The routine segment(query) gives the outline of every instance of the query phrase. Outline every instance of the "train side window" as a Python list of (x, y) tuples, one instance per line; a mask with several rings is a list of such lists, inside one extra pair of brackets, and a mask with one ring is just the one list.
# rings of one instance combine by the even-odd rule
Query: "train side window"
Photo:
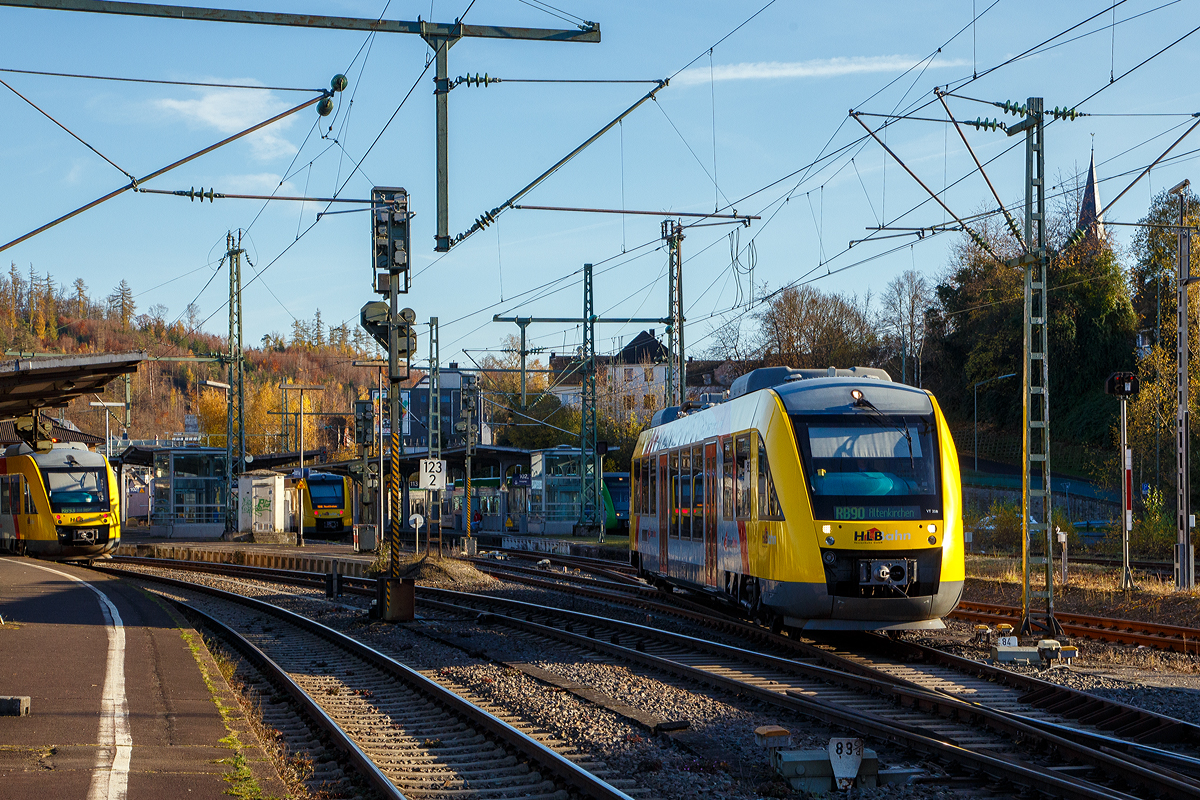
[(783, 516), (769, 466), (765, 445), (759, 438), (758, 457), (758, 492), (759, 520), (782, 520)]
[(645, 467), (645, 473), (648, 477), (646, 498), (648, 501), (648, 515), (655, 515), (657, 512), (657, 493), (658, 481), (657, 456), (651, 456)]
[(704, 517), (703, 508), (706, 501), (704, 490), (704, 461), (703, 444), (692, 446), (692, 463), (693, 467), (691, 497), (692, 501), (690, 517), (692, 521), (692, 538), (696, 540), (703, 540), (703, 521)]
[(9, 489), (9, 483), (10, 479), (7, 475), (0, 478), (0, 514), (10, 514)]
[(684, 449), (679, 452), (679, 474), (676, 485), (678, 493), (677, 497), (678, 521), (677, 535), (682, 539), (690, 538), (691, 506), (691, 478), (692, 468), (690, 450)]
[(25, 509), (24, 513), (31, 515), (37, 513), (34, 503), (31, 489), (27, 480), (24, 479), (24, 476), (17, 476), (18, 484), (18, 494), (14, 496), (14, 502), (23, 488), (24, 501)]
[(669, 506), (669, 529), (668, 536), (677, 537), (679, 528), (679, 506), (678, 497), (679, 493), (680, 471), (679, 451), (673, 451), (669, 454), (668, 463), (667, 490)]
[(753, 485), (755, 477), (752, 473), (751, 444), (751, 433), (737, 435), (735, 442), (735, 452), (736, 474), (735, 499), (736, 517), (741, 520), (750, 519), (752, 514)]
[(642, 463), (640, 459), (633, 459), (631, 466), (630, 510), (630, 512), (639, 514), (642, 513), (641, 504), (642, 478), (641, 473)]
[(733, 442), (731, 438), (725, 438), (722, 442), (722, 492), (723, 520), (734, 520), (734, 473)]

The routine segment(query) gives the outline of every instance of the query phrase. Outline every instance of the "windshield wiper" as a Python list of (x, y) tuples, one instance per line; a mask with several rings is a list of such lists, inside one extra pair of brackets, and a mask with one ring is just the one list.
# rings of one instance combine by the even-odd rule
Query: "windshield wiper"
[(907, 419), (905, 419), (903, 427), (899, 426), (891, 418), (884, 414), (867, 399), (861, 390), (855, 389), (850, 392), (855, 401), (855, 406), (865, 408), (877, 415), (871, 418), (882, 426), (896, 431), (902, 434), (906, 439), (910, 456), (910, 466), (912, 468), (914, 479), (916, 476), (914, 452), (911, 433), (909, 429)]

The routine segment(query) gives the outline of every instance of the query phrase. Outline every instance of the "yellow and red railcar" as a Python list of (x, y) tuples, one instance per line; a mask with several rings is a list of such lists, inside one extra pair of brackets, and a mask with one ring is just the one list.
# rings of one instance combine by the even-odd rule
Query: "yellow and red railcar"
[(113, 471), (105, 456), (89, 451), (79, 443), (55, 443), (50, 451), (36, 451), (24, 444), (8, 446), (0, 460), (0, 549), (49, 559), (91, 559), (114, 552), (120, 541), (119, 490)]
[(875, 369), (799, 370), (776, 367), (756, 370), (736, 380), (727, 401), (688, 413), (667, 409), (640, 437), (634, 453), (631, 527), (634, 564), (647, 579), (721, 594), (776, 627), (810, 630), (862, 630), (939, 628), (961, 598), (964, 576), (961, 482), (956, 451), (943, 414), (930, 392), (893, 382), (885, 371)]

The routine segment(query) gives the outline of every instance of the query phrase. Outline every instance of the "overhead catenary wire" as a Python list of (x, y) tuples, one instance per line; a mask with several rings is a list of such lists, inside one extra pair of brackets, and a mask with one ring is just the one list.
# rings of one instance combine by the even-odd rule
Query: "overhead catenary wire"
[(123, 174), (132, 181), (137, 182), (132, 174), (117, 164), (54, 117), (5, 81), (0, 80), (0, 84), (5, 85), (10, 91), (91, 151)]
[(184, 86), (202, 88), (218, 88), (309, 93), (321, 93), (323, 89), (245, 84), (140, 78), (45, 71), (11, 68), (0, 68), (0, 73), (21, 74), (29, 75), (105, 81)]
[(232, 135), (212, 145), (151, 173), (80, 207), (7, 243), (0, 246), (0, 252), (8, 249), (109, 200), (135, 188), (140, 184), (148, 181), (228, 144), (315, 104), (327, 95), (323, 94)]

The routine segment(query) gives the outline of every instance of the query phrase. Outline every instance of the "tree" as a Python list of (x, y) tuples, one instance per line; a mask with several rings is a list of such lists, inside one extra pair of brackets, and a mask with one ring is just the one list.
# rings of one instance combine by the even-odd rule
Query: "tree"
[[(1135, 261), (1130, 276), (1138, 328), (1151, 334), (1150, 342), (1169, 345), (1175, 338), (1175, 306), (1177, 246), (1177, 232), (1167, 227), (1178, 223), (1179, 198), (1163, 189), (1153, 198), (1149, 212), (1140, 221), (1148, 225), (1136, 229), (1132, 246)], [(1183, 194), (1185, 202), (1185, 223), (1191, 226), (1200, 225), (1200, 198), (1188, 188)], [(1192, 247), (1191, 275), (1200, 273), (1200, 248)]]
[(298, 348), (306, 348), (310, 345), (309, 338), (309, 333), (307, 324), (298, 319), (294, 319), (292, 325), (292, 332), (290, 346)]
[(187, 330), (191, 332), (197, 332), (203, 321), (201, 317), (200, 307), (194, 302), (190, 302), (185, 309), (185, 318)]
[(878, 334), (868, 312), (870, 301), (869, 294), (861, 301), (855, 296), (823, 293), (812, 286), (787, 287), (775, 295), (759, 315), (760, 329), (757, 349), (760, 360), (767, 364), (804, 368), (820, 368), (832, 366), (874, 365), (880, 353)]
[(310, 335), (310, 343), (313, 347), (320, 348), (325, 345), (325, 339), (321, 313), (318, 307), (315, 313), (314, 319), (312, 323), (309, 327)]
[(935, 298), (928, 280), (915, 270), (909, 269), (897, 276), (889, 283), (881, 296), (881, 303), (884, 327), (891, 339), (895, 342), (900, 354), (900, 381), (921, 386), (921, 360), (926, 338), (926, 315)]
[[(1109, 430), (1118, 405), (1103, 394), (1103, 381), (1112, 371), (1131, 367), (1135, 319), (1126, 282), (1115, 254), (1105, 241), (1086, 240), (1064, 250), (1067, 236), (1074, 230), (1074, 205), (1064, 202), (1047, 220), (1050, 255), (1047, 272), (1049, 290), (1047, 294), (1051, 433), (1056, 440), (1100, 446), (1111, 445)], [(925, 387), (933, 389), (943, 407), (954, 416), (972, 416), (975, 384), (1007, 373), (1022, 373), (1023, 343), (1023, 270), (1004, 266), (964, 234), (954, 249), (949, 271), (936, 289), (936, 301), (929, 315)], [(979, 420), (1004, 428), (1020, 428), (1022, 395), (1012, 382), (991, 381), (979, 389)], [(1023, 249), (1003, 223), (992, 216), (978, 223), (977, 233), (1003, 261), (1023, 253)]]
[(87, 317), (90, 307), (90, 300), (87, 293), (88, 287), (82, 278), (76, 278), (73, 284), (74, 291), (73, 308), (76, 318), (83, 319)]
[(109, 296), (108, 301), (110, 316), (119, 320), (122, 327), (128, 329), (136, 309), (136, 305), (131, 287), (126, 280), (123, 279)]

